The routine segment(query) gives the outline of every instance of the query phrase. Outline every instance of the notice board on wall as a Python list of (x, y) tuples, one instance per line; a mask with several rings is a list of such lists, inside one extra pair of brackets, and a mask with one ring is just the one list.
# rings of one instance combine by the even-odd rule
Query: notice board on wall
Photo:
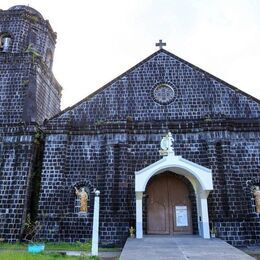
[(187, 206), (175, 206), (176, 220), (176, 226), (179, 227), (184, 227), (188, 226), (188, 213)]

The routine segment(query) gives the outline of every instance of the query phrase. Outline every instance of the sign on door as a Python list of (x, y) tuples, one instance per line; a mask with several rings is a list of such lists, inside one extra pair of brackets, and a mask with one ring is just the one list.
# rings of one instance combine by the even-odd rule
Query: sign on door
[(187, 206), (175, 206), (176, 220), (176, 226), (179, 227), (187, 227), (188, 225), (188, 213)]

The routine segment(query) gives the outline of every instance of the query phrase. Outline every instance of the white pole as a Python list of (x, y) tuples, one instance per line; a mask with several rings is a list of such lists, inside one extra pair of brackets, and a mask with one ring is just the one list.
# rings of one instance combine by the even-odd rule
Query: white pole
[(92, 250), (91, 252), (92, 256), (98, 256), (98, 249), (99, 231), (99, 207), (100, 201), (99, 194), (100, 196), (100, 191), (96, 190), (95, 192), (94, 207), (93, 225), (92, 236)]

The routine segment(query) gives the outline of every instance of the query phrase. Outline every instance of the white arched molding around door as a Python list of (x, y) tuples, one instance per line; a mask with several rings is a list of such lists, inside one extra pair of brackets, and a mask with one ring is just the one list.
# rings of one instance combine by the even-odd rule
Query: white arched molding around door
[(204, 238), (210, 238), (209, 226), (208, 211), (207, 198), (210, 191), (213, 190), (212, 175), (211, 170), (207, 168), (197, 164), (185, 159), (180, 156), (175, 156), (173, 152), (165, 156), (161, 159), (139, 171), (135, 172), (135, 181), (136, 203), (136, 238), (143, 238), (143, 214), (142, 203), (143, 193), (149, 180), (155, 175), (159, 174), (163, 172), (168, 171), (184, 176), (190, 181), (193, 186), (196, 195), (199, 235)]

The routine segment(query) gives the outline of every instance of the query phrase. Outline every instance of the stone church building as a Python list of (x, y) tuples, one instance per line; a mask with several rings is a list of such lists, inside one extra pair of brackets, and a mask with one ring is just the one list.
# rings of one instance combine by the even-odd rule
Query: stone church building
[[(0, 10), (0, 199), (0, 238), (9, 241), (21, 240), (25, 234), (28, 221), (42, 223), (37, 238), (49, 241), (85, 241), (91, 239), (95, 188), (100, 191), (100, 243), (122, 245), (129, 235), (129, 228), (134, 227), (137, 239), (146, 234), (197, 234), (208, 239), (211, 232), (220, 238), (234, 245), (255, 245), (260, 243), (260, 194), (259, 124), (260, 106), (259, 100), (201, 69), (161, 48), (142, 61), (75, 105), (60, 112), (61, 87), (52, 73), (52, 66), (56, 35), (48, 21), (36, 10), (27, 6), (14, 6), (7, 10)], [(78, 195), (84, 193), (84, 200)]]

